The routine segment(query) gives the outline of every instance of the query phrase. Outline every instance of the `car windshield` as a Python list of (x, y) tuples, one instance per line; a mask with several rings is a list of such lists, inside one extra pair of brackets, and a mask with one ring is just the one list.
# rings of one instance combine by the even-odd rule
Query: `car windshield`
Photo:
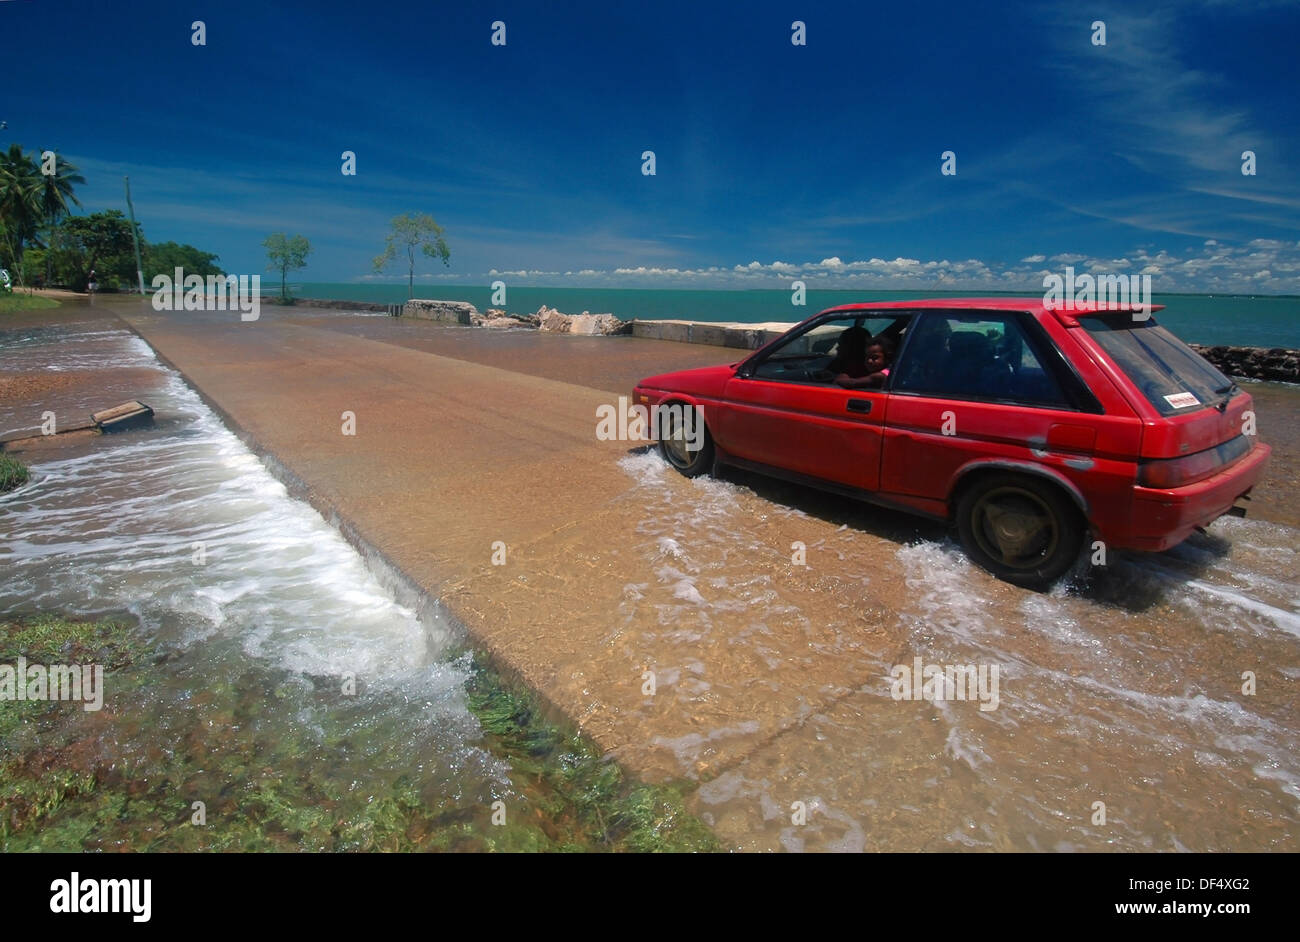
[(1079, 321), (1121, 370), (1126, 374), (1161, 415), (1168, 415), (1216, 403), (1233, 390), (1233, 382), (1152, 318), (1136, 322), (1129, 314), (1104, 316), (1098, 315), (1080, 317)]

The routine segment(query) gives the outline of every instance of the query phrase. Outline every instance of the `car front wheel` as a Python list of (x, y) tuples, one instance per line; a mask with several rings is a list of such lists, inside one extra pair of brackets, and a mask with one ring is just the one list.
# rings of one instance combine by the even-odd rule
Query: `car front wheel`
[(686, 477), (695, 477), (705, 473), (711, 469), (714, 456), (714, 449), (711, 436), (704, 423), (701, 410), (693, 410), (687, 415), (687, 407), (667, 409), (661, 416), (659, 435), (661, 453), (665, 460)]
[(1013, 474), (993, 474), (981, 478), (963, 491), (958, 503), (956, 521), (964, 549), (975, 562), (1006, 581), (1025, 587), (1039, 589), (1048, 587), (1067, 572), (1078, 556), (1084, 536), (1084, 522), (1078, 510), (1059, 488), (1038, 478)]

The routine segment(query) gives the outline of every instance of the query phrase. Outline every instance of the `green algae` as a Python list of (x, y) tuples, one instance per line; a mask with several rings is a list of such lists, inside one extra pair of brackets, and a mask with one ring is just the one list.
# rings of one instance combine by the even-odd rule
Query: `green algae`
[(507, 758), (516, 774), (529, 778), (528, 796), (546, 820), (566, 826), (564, 849), (603, 849), (645, 852), (718, 851), (720, 847), (712, 832), (686, 809), (684, 784), (648, 785), (629, 779), (617, 764), (603, 757), (593, 744), (575, 730), (546, 721), (538, 698), (524, 687), (508, 684), (482, 660), (476, 657), (468, 690), (470, 708), (479, 719), (494, 753)]
[(719, 849), (711, 832), (685, 810), (683, 785), (647, 785), (631, 779), (577, 731), (546, 720), (541, 704), (528, 689), (506, 682), (479, 658), (463, 657), (470, 672), (465, 698), (481, 729), (480, 746), (509, 768), (508, 782), (479, 782), (462, 791), (449, 772), (428, 768), (427, 757), (412, 754), (400, 714), (376, 714), (375, 705), (340, 696), (333, 679), (304, 678), (247, 659), (232, 673), (196, 672), (183, 652), (160, 652), (144, 641), (134, 626), (115, 621), (85, 622), (43, 617), (0, 622), (0, 663), (103, 663), (108, 691), (102, 710), (90, 712), (71, 702), (0, 702), (0, 851), (483, 851), (492, 852), (707, 851)]

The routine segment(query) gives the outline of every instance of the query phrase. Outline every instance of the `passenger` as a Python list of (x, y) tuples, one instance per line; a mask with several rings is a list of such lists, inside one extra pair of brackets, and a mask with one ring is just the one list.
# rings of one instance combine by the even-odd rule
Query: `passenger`
[(890, 371), (889, 367), (893, 356), (893, 344), (888, 338), (880, 337), (869, 341), (865, 348), (862, 366), (856, 375), (848, 370), (841, 372), (834, 378), (834, 382), (843, 387), (852, 389), (881, 388), (887, 381)]

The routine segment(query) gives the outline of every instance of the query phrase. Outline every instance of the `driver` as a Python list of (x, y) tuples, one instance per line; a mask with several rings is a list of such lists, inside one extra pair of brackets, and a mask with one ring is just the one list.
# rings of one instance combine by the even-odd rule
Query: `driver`
[(868, 344), (872, 338), (871, 332), (864, 327), (856, 325), (845, 329), (839, 336), (836, 355), (825, 368), (828, 377), (838, 383), (842, 377), (857, 378), (868, 375), (866, 358)]

